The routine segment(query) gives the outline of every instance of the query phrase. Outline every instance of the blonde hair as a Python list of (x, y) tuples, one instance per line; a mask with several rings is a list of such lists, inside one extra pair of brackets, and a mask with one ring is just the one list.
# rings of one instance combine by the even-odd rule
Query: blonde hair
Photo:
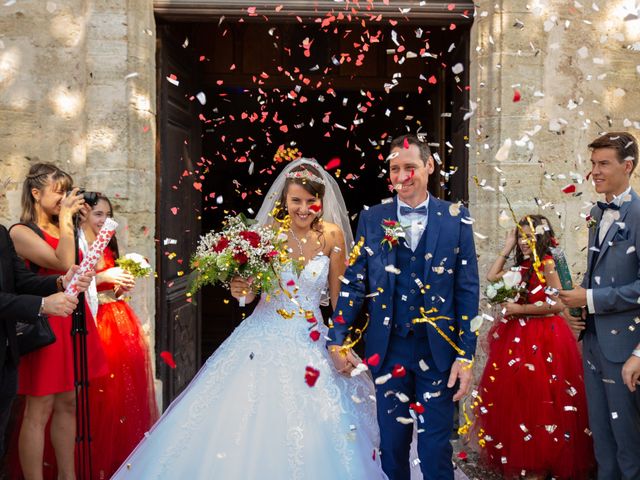
[(30, 169), (23, 183), (22, 196), (21, 200), (22, 210), (20, 221), (23, 223), (36, 223), (36, 213), (35, 200), (31, 192), (33, 188), (42, 190), (50, 183), (58, 185), (64, 190), (71, 190), (73, 181), (70, 175), (60, 169), (52, 163), (35, 163)]

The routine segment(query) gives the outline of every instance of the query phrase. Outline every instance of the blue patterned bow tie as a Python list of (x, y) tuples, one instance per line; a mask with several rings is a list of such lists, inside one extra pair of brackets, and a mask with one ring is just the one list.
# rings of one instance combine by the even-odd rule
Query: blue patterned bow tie
[(426, 206), (422, 206), (415, 208), (413, 208), (405, 206), (400, 206), (400, 214), (403, 215), (408, 215), (414, 213), (424, 215), (428, 214), (427, 213), (427, 208)]
[(604, 211), (608, 209), (615, 210), (620, 210), (620, 206), (612, 202), (611, 203), (607, 203), (599, 201), (598, 200), (597, 204), (600, 209)]

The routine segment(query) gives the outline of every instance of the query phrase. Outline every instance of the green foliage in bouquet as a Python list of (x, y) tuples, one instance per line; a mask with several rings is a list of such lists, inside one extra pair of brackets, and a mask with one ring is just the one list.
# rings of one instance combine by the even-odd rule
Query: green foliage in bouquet
[(147, 260), (141, 254), (131, 253), (115, 260), (116, 265), (125, 270), (136, 278), (146, 277), (150, 275), (153, 270)]

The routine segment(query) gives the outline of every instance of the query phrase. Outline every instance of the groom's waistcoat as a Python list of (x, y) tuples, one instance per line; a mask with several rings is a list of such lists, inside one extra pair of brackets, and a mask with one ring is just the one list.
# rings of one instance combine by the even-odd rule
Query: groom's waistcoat
[(393, 304), (393, 322), (392, 333), (400, 336), (405, 337), (412, 331), (418, 336), (423, 337), (427, 336), (426, 324), (413, 324), (412, 320), (420, 317), (420, 307), (424, 305), (423, 294), (420, 292), (424, 274), (425, 262), (424, 254), (427, 234), (426, 229), (421, 237), (415, 252), (411, 250), (405, 241), (400, 241), (397, 247), (396, 266), (401, 273), (395, 276), (395, 286)]

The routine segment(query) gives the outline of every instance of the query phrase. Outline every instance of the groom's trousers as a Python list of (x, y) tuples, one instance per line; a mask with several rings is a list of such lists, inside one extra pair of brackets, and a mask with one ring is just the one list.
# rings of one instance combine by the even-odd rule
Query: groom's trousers
[[(381, 436), (381, 455), (382, 467), (390, 480), (410, 480), (410, 468), (421, 468), (424, 480), (453, 480), (452, 451), (450, 440), (453, 427), (454, 404), (452, 400), (454, 389), (447, 388), (449, 372), (439, 372), (435, 366), (429, 347), (428, 339), (411, 333), (406, 337), (391, 335), (388, 349), (383, 363), (377, 377), (389, 374), (398, 366), (404, 367), (405, 372), (404, 376), (393, 376), (382, 385), (376, 385), (377, 413)], [(414, 425), (400, 422), (397, 418), (410, 419), (410, 404), (417, 401), (424, 406), (424, 411), (418, 420), (418, 447), (419, 465), (410, 465), (409, 457)]]
[(640, 480), (640, 388), (635, 393), (631, 393), (623, 382), (621, 374), (622, 364), (609, 361), (603, 354), (595, 334), (585, 333), (583, 340), (583, 353), (584, 375), (588, 404), (589, 422), (593, 435), (595, 456), (598, 464), (598, 480)]

